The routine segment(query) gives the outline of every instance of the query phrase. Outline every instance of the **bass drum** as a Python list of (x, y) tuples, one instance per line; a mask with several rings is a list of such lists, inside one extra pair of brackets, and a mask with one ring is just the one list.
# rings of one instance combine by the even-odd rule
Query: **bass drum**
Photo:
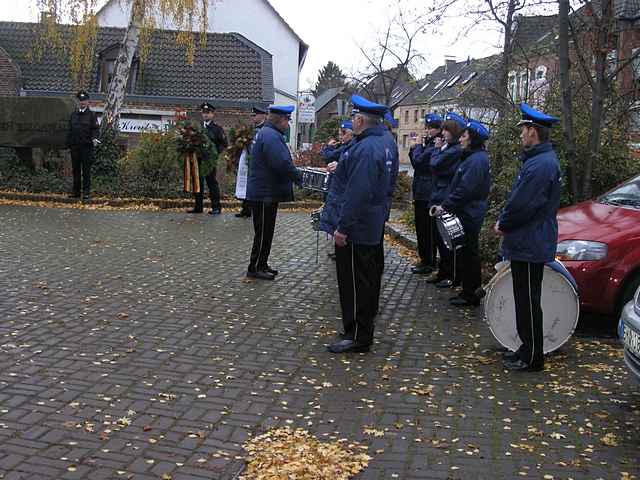
[[(552, 352), (564, 345), (572, 335), (577, 325), (580, 309), (579, 298), (575, 281), (563, 265), (559, 261), (555, 261), (545, 265), (543, 277), (541, 302), (543, 313), (543, 330), (544, 340), (543, 349), (545, 354)], [(515, 304), (513, 294), (513, 281), (510, 267), (507, 261), (497, 266), (498, 272), (491, 280), (486, 289), (487, 293), (484, 302), (484, 310), (485, 318), (493, 335), (500, 344), (512, 351), (516, 351), (522, 343), (517, 332), (515, 317)]]

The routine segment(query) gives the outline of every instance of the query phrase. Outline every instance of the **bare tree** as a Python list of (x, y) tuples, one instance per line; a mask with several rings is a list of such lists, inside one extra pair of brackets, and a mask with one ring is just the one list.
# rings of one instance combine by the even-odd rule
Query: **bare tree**
[(396, 103), (394, 96), (397, 92), (397, 87), (413, 81), (418, 68), (425, 59), (423, 53), (417, 49), (416, 45), (429, 29), (438, 24), (447, 8), (457, 0), (448, 0), (443, 3), (418, 11), (407, 9), (401, 0), (396, 0), (394, 15), (381, 31), (372, 45), (358, 45), (359, 49), (366, 62), (366, 66), (363, 72), (347, 77), (357, 85), (357, 89), (376, 101), (389, 105)]

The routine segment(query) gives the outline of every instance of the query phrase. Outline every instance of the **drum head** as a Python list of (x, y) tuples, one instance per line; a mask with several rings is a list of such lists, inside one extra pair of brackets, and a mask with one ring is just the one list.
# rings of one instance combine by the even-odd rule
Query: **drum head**
[[(578, 322), (579, 312), (579, 297), (570, 282), (562, 275), (545, 265), (544, 271), (541, 302), (543, 311), (544, 353), (549, 353), (561, 347), (572, 335)], [(513, 351), (517, 350), (522, 343), (517, 332), (515, 318), (515, 306), (511, 271), (509, 267), (495, 275), (488, 287), (484, 305), (485, 318), (491, 331), (500, 344)]]

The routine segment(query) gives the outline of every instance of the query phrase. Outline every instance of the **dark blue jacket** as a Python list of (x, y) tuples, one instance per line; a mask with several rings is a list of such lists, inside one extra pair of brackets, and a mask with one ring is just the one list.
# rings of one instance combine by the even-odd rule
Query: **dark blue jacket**
[(393, 198), (393, 194), (395, 190), (399, 171), (399, 154), (397, 144), (393, 135), (389, 130), (385, 128), (385, 133), (384, 135), (386, 164), (389, 176), (389, 184), (387, 194), (387, 212), (385, 220), (389, 219), (390, 212)]
[(433, 186), (433, 179), (430, 162), (432, 155), (436, 149), (433, 140), (429, 140), (425, 145), (418, 145), (412, 148), (409, 153), (410, 160), (414, 170), (412, 186), (413, 197), (414, 201), (420, 201), (430, 203)]
[(334, 161), (339, 161), (340, 156), (348, 147), (351, 142), (334, 145), (326, 145), (322, 147), (320, 153), (324, 160), (327, 165)]
[(491, 186), (490, 164), (488, 154), (483, 148), (469, 151), (463, 151), (461, 161), (451, 182), (450, 189), (447, 197), (442, 204), (443, 208), (459, 217), (465, 229), (472, 229), (479, 233), (488, 208), (487, 200)]
[(287, 146), (282, 132), (277, 129), (273, 124), (266, 122), (262, 128), (257, 132), (252, 148), (249, 166), (249, 171), (247, 189), (247, 200), (270, 202), (284, 202), (293, 200), (293, 194), (292, 181), (300, 184), (302, 180), (300, 172), (293, 164), (289, 150)]
[(343, 153), (337, 167), (321, 216), (321, 229), (326, 232), (332, 234), (337, 230), (347, 235), (347, 241), (354, 244), (377, 245), (382, 237), (387, 210), (387, 198), (390, 181), (390, 174), (386, 164), (386, 155), (387, 143), (384, 137), (385, 128), (381, 126), (368, 129), (358, 136), (350, 148)]
[(443, 150), (436, 148), (433, 153), (430, 162), (433, 178), (433, 188), (431, 198), (431, 205), (440, 205), (448, 195), (451, 182), (457, 170), (462, 154), (462, 148), (459, 143), (449, 145)]
[(560, 203), (561, 173), (558, 160), (551, 143), (544, 143), (525, 150), (521, 156), (523, 165), (499, 218), (499, 228), (504, 234), (502, 245), (502, 254), (506, 259), (536, 263), (546, 263), (554, 260), (557, 244), (558, 229), (556, 215)]

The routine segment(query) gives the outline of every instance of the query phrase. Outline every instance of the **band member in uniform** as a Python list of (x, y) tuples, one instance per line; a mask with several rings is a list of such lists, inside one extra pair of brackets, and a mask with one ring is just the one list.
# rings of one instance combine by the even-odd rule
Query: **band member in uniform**
[(289, 126), (290, 116), (294, 110), (293, 106), (274, 106), (269, 106), (269, 112), (266, 122), (258, 132), (251, 153), (247, 191), (247, 199), (251, 202), (254, 230), (254, 239), (246, 277), (272, 281), (278, 273), (267, 264), (271, 248), (279, 202), (293, 201), (293, 183), (302, 184), (302, 175), (294, 165), (284, 136)]
[(450, 298), (450, 303), (457, 306), (479, 306), (480, 300), (475, 291), (481, 286), (481, 262), (479, 248), (479, 235), (488, 207), (487, 200), (491, 186), (490, 161), (484, 145), (490, 134), (488, 129), (478, 121), (469, 120), (460, 140), (463, 150), (461, 162), (452, 180), (449, 193), (441, 206), (434, 206), (437, 215), (447, 212), (454, 214), (459, 218), (465, 233), (465, 244), (457, 253), (460, 267), (458, 270), (462, 285), (462, 290), (458, 296)]
[(429, 214), (433, 182), (430, 163), (431, 157), (435, 150), (435, 139), (443, 134), (441, 129), (443, 118), (435, 113), (430, 113), (425, 116), (425, 135), (420, 143), (415, 143), (410, 149), (409, 155), (414, 171), (412, 190), (414, 202), (414, 214), (418, 251), (420, 262), (411, 269), (414, 274), (428, 274), (435, 270), (436, 264), (436, 244), (435, 237), (437, 233), (434, 220)]
[[(353, 138), (353, 128), (351, 120), (345, 120), (341, 122), (339, 132), (339, 141), (332, 139), (323, 146), (320, 153), (328, 166), (338, 161), (342, 152), (346, 149)], [(335, 166), (331, 170), (335, 170)]]
[[(389, 175), (389, 182), (387, 190), (387, 206), (385, 222), (389, 220), (391, 208), (399, 171), (399, 153), (395, 137), (393, 133), (393, 129), (398, 127), (398, 123), (389, 108), (384, 114), (383, 121), (385, 128), (384, 136), (385, 146), (385, 162)], [(376, 256), (379, 271), (376, 297), (379, 301), (382, 278), (384, 271), (384, 230), (378, 246), (377, 258)], [(374, 312), (378, 313), (378, 303)]]
[(96, 113), (89, 108), (89, 94), (85, 91), (79, 91), (76, 96), (79, 103), (77, 110), (72, 113), (70, 118), (66, 141), (66, 145), (70, 148), (72, 162), (73, 182), (73, 190), (72, 197), (76, 198), (80, 198), (82, 185), (82, 197), (85, 201), (90, 199), (91, 187), (91, 166), (94, 155), (94, 147), (100, 143), (98, 139), (99, 127)]
[(336, 247), (336, 267), (344, 331), (343, 339), (329, 346), (328, 350), (333, 353), (356, 352), (367, 352), (373, 342), (375, 310), (378, 304), (378, 279), (380, 272), (376, 259), (387, 212), (387, 195), (390, 182), (386, 159), (385, 128), (382, 124), (382, 118), (387, 108), (355, 95), (351, 98), (353, 106), (352, 119), (356, 142), (342, 155), (321, 216), (321, 229), (334, 235)]
[[(195, 194), (195, 207), (189, 213), (203, 213), (204, 184), (205, 180), (209, 191), (212, 209), (209, 213), (213, 215), (221, 214), (220, 191), (216, 175), (216, 166), (204, 178), (200, 178), (201, 191)], [(228, 145), (227, 139), (223, 129), (214, 122), (215, 111), (215, 107), (209, 103), (206, 102), (201, 105), (201, 113), (204, 127), (208, 136), (215, 147), (219, 156)]]
[[(450, 112), (445, 115), (442, 130), (443, 137), (436, 137), (434, 144), (435, 150), (431, 158), (431, 166), (433, 177), (433, 188), (431, 198), (432, 205), (440, 205), (448, 195), (452, 179), (456, 172), (462, 156), (462, 148), (459, 142), (459, 138), (466, 126), (466, 121), (460, 115)], [(456, 278), (455, 269), (457, 265), (457, 257), (446, 247), (439, 233), (436, 237), (437, 248), (440, 258), (437, 274), (426, 281), (430, 283), (435, 283), (438, 288), (446, 288), (459, 285), (460, 279)]]
[(543, 345), (543, 313), (541, 307), (541, 294), (544, 264), (554, 260), (557, 244), (558, 228), (556, 216), (560, 201), (561, 185), (561, 173), (557, 156), (549, 139), (550, 128), (560, 120), (523, 104), (520, 105), (522, 119), (518, 124), (521, 128), (521, 139), (523, 147), (521, 158), (523, 165), (495, 227), (497, 233), (503, 236), (502, 256), (511, 261), (517, 330), (523, 345), (517, 351), (505, 355), (504, 366), (512, 370), (540, 371), (544, 368)]
[[(241, 211), (234, 215), (239, 218), (246, 218), (251, 217), (251, 209), (249, 203), (246, 198), (246, 185), (248, 174), (248, 158), (247, 156), (250, 152), (250, 147), (247, 147), (247, 152), (240, 157), (237, 176), (237, 183), (243, 181), (244, 181), (244, 191), (241, 197), (238, 197), (239, 191), (238, 184), (236, 187), (236, 196), (242, 200)], [(263, 125), (266, 119), (267, 113), (267, 109), (260, 107), (254, 107), (252, 111), (254, 127), (254, 140), (257, 132)]]

